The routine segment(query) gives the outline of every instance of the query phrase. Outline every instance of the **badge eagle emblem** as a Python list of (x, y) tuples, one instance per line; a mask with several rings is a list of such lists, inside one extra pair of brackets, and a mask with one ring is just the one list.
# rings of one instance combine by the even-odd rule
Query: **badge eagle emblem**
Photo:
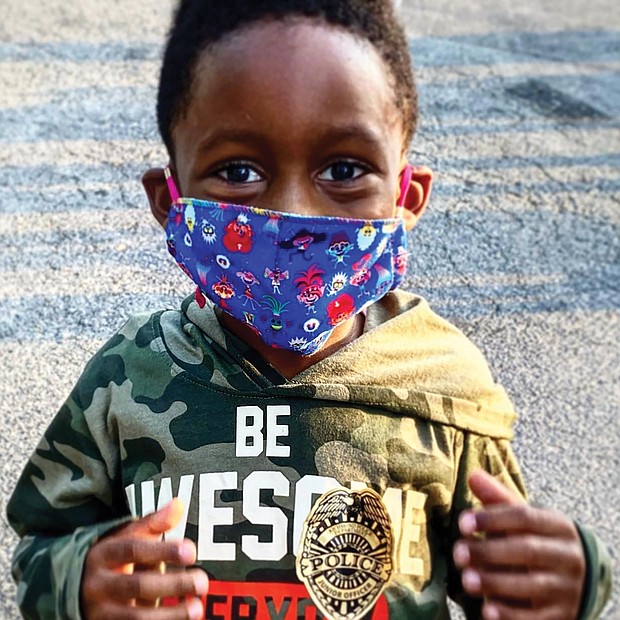
[(370, 488), (359, 491), (337, 488), (322, 495), (315, 503), (304, 525), (300, 550), (296, 562), (297, 576), (305, 585), (313, 601), (324, 615), (331, 620), (360, 620), (371, 610), (390, 578), (393, 568), (393, 536), (390, 517), (380, 496)]

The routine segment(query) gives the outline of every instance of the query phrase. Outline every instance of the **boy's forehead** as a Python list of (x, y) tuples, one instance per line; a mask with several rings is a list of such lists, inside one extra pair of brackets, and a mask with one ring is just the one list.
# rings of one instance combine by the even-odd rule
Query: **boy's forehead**
[(186, 114), (173, 129), (174, 138), (196, 138), (205, 124), (244, 126), (253, 125), (275, 130), (287, 128), (289, 134), (301, 138), (304, 129), (310, 131), (363, 127), (368, 135), (377, 140), (385, 140), (388, 133), (402, 132), (402, 118), (397, 106), (390, 73), (379, 53), (370, 43), (346, 31), (309, 18), (297, 18), (280, 21), (264, 21), (243, 28), (207, 49), (197, 61)]

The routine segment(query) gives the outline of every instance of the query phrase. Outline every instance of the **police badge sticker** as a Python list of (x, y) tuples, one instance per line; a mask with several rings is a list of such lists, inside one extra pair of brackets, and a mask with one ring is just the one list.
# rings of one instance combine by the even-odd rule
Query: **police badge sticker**
[(370, 488), (355, 492), (344, 488), (337, 488), (323, 494), (315, 503), (304, 524), (300, 549), (296, 562), (297, 576), (305, 585), (313, 601), (322, 613), (331, 620), (360, 620), (371, 610), (390, 578), (393, 568), (393, 535), (390, 517), (381, 497)]

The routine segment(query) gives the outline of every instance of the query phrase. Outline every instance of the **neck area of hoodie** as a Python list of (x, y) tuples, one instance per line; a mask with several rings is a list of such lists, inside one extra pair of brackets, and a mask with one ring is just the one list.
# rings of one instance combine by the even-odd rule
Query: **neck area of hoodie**
[(359, 338), (287, 381), (247, 345), (222, 327), (212, 303), (200, 308), (193, 298), (187, 298), (182, 304), (182, 312), (203, 334), (212, 354), (231, 355), (241, 363), (260, 392), (326, 400), (354, 402), (413, 417), (418, 417), (490, 437), (511, 439), (516, 416), (512, 405), (503, 388), (495, 382), (486, 361), (477, 347), (454, 326), (434, 313), (425, 300), (413, 294), (397, 290), (390, 293), (367, 309), (364, 332)]

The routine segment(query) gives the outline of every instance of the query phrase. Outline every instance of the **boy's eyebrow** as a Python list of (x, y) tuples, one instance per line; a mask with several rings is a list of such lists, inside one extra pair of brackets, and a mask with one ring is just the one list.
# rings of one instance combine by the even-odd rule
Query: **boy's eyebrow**
[(254, 130), (240, 129), (236, 127), (219, 127), (208, 133), (206, 137), (199, 142), (198, 151), (203, 152), (208, 151), (221, 142), (228, 142), (245, 143), (250, 142), (258, 146), (266, 148), (268, 144), (267, 138)]
[(325, 125), (325, 131), (320, 134), (322, 141), (332, 140), (341, 141), (349, 139), (354, 139), (364, 142), (373, 147), (380, 148), (384, 142), (379, 135), (379, 133), (364, 125), (353, 124), (339, 126)]
[[(375, 149), (381, 149), (383, 142), (378, 132), (365, 125), (349, 124), (336, 126), (326, 123), (313, 129), (312, 133), (317, 144), (321, 146), (330, 142), (339, 142), (351, 139), (360, 141)], [(268, 149), (270, 145), (268, 136), (251, 129), (244, 129), (237, 127), (227, 127), (223, 126), (212, 130), (198, 145), (198, 152), (208, 151), (221, 142), (251, 143), (262, 149)]]

